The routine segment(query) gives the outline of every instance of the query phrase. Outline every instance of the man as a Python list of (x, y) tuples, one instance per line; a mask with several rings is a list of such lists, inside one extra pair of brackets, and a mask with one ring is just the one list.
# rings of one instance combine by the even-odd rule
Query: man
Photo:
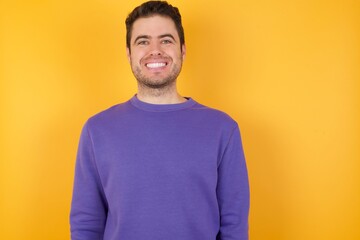
[(76, 166), (72, 205), (70, 217), (71, 227), (71, 235), (73, 240), (205, 240), (243, 240), (248, 239), (249, 190), (247, 172), (237, 123), (224, 113), (204, 106), (189, 98), (182, 97), (177, 91), (176, 80), (180, 72), (186, 51), (181, 17), (178, 9), (162, 1), (149, 1), (134, 9), (126, 19), (127, 37), (127, 55), (133, 72), (138, 84), (138, 93), (128, 101), (101, 112), (88, 120), (83, 129), (80, 140)]

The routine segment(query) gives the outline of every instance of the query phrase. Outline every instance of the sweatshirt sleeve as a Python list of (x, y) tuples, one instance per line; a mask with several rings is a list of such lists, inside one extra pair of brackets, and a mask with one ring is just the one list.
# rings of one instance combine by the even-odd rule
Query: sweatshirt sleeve
[(239, 128), (236, 126), (232, 134), (225, 150), (218, 168), (218, 176), (217, 195), (220, 213), (220, 229), (217, 240), (248, 240), (248, 225), (249, 203), (249, 186), (247, 170), (240, 135)]
[(105, 225), (107, 214), (107, 204), (96, 165), (93, 149), (92, 141), (89, 132), (87, 123), (85, 125), (81, 134), (78, 150), (75, 169), (75, 175), (72, 200), (70, 216), (71, 240), (98, 240), (103, 239)]

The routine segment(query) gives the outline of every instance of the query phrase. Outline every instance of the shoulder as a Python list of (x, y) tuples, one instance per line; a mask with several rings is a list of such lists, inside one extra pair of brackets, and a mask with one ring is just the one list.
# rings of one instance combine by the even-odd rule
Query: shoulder
[(221, 110), (204, 105), (197, 102), (192, 108), (193, 112), (194, 110), (194, 114), (196, 113), (202, 116), (206, 122), (213, 122), (214, 124), (233, 129), (238, 126), (237, 122), (227, 113)]
[(125, 117), (131, 112), (131, 107), (129, 107), (129, 103), (128, 102), (124, 102), (112, 106), (92, 116), (87, 120), (86, 125), (89, 127), (109, 126), (114, 124), (115, 123), (120, 121)]
[(209, 118), (210, 119), (212, 119), (229, 124), (236, 124), (236, 121), (227, 113), (221, 110), (207, 106), (197, 102), (192, 108), (192, 110)]

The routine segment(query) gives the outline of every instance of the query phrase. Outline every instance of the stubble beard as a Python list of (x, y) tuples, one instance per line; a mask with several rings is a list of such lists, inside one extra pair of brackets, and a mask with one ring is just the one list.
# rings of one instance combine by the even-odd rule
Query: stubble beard
[(145, 76), (139, 66), (134, 66), (131, 63), (132, 67), (132, 71), (138, 83), (139, 88), (143, 90), (156, 91), (165, 91), (175, 85), (178, 76), (179, 76), (182, 66), (182, 61), (180, 61), (179, 64), (175, 64), (168, 76), (162, 77), (161, 76), (157, 77), (156, 76), (152, 77)]

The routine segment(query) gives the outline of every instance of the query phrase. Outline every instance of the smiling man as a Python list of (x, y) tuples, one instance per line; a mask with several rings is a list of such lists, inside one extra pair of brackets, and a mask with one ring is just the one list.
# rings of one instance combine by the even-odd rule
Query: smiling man
[(112, 107), (92, 117), (86, 122), (81, 135), (76, 164), (74, 187), (70, 219), (72, 240), (144, 240), (248, 240), (249, 187), (246, 165), (238, 126), (236, 122), (223, 112), (209, 108), (188, 97), (183, 97), (177, 92), (176, 82), (181, 70), (186, 51), (184, 33), (178, 9), (163, 1), (151, 1), (143, 4), (132, 11), (126, 20), (127, 36), (127, 55), (134, 75), (138, 84), (138, 91), (130, 100)]
[[(184, 37), (180, 38), (174, 22), (170, 17), (162, 15), (153, 15), (137, 18), (138, 17), (135, 13), (134, 16), (130, 15), (126, 22), (129, 35), (127, 45), (127, 52), (133, 73), (138, 82), (138, 90), (137, 97), (143, 101), (153, 103), (176, 103), (185, 101), (185, 99), (178, 94), (176, 88), (176, 80), (181, 70), (183, 60), (185, 56), (185, 50)], [(181, 21), (180, 15), (175, 17), (179, 17), (176, 21)], [(182, 26), (180, 26), (182, 35), (183, 33)]]

